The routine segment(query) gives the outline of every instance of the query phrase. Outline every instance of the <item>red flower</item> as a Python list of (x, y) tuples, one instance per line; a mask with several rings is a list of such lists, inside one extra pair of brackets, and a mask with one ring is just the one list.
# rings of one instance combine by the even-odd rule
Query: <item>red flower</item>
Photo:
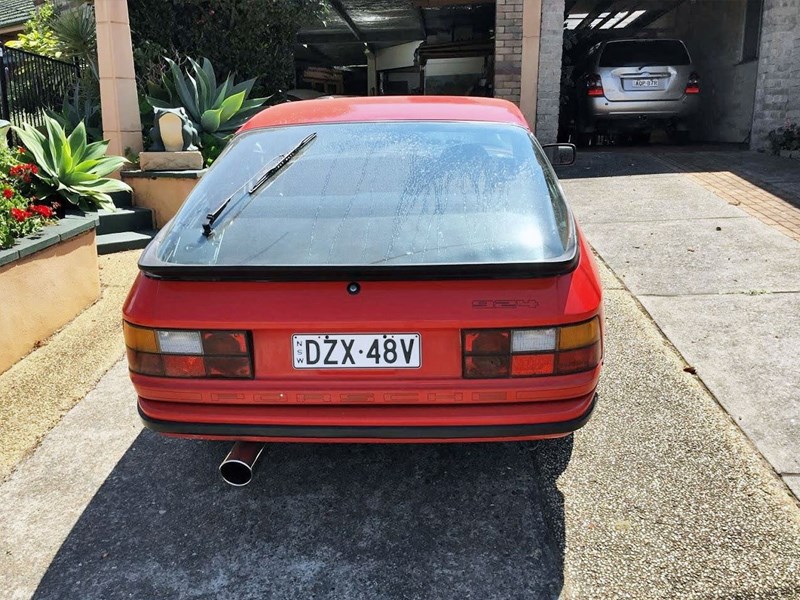
[(21, 146), (17, 148), (17, 152), (20, 154), (24, 154), (26, 151), (27, 150), (23, 147)]
[(14, 165), (16, 166), (12, 166), (9, 170), (9, 174), (12, 176), (17, 176), (20, 174), (21, 170), (21, 165)]
[(34, 164), (31, 164), (30, 167), (30, 172), (35, 175), (36, 174), (38, 174), (38, 166)]
[(22, 222), (31, 216), (31, 213), (17, 208), (12, 208), (10, 211), (11, 216), (18, 222)]
[(52, 209), (50, 207), (42, 205), (33, 205), (30, 207), (30, 211), (48, 219), (52, 217), (53, 213)]
[(5, 188), (3, 191), (3, 196), (7, 199), (11, 199), (14, 195), (14, 191), (10, 188)]

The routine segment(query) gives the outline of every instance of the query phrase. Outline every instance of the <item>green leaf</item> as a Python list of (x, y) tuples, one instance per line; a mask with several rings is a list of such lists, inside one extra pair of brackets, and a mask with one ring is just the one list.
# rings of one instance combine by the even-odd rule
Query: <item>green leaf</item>
[(216, 91), (217, 84), (215, 72), (212, 63), (206, 58), (202, 58), (202, 69), (206, 76), (209, 83), (209, 91)]
[(174, 103), (162, 100), (151, 96), (147, 96), (146, 100), (152, 108), (177, 108)]
[(213, 110), (208, 110), (202, 115), (200, 123), (204, 132), (213, 133), (219, 129), (221, 121), (222, 109), (211, 109)]
[(245, 97), (249, 95), (256, 80), (255, 78), (242, 82), (241, 82), (233, 87), (230, 93), (237, 93), (243, 91), (245, 92)]
[(83, 157), (83, 161), (98, 159), (100, 159), (105, 156), (109, 144), (109, 140), (102, 140), (87, 145), (86, 151)]
[(230, 91), (233, 86), (233, 76), (231, 73), (226, 79), (217, 91), (217, 95), (214, 101), (214, 106), (219, 107), (227, 96), (229, 95)]
[(82, 120), (75, 128), (68, 138), (69, 143), (73, 160), (77, 162), (82, 160), (85, 152), (87, 142), (85, 125)]
[(245, 98), (245, 92), (240, 92), (230, 96), (223, 101), (220, 108), (221, 110), (221, 122), (229, 121), (240, 109)]
[(44, 152), (43, 136), (36, 130), (25, 124), (23, 128), (13, 127), (12, 128), (26, 149), (34, 158), (36, 163), (42, 171), (51, 177), (57, 175), (58, 169)]
[(101, 159), (86, 172), (102, 177), (111, 173), (119, 169), (128, 162), (124, 157), (114, 156), (109, 156)]
[(184, 107), (195, 120), (200, 120), (200, 114), (197, 109), (195, 98), (188, 88), (182, 72), (175, 62), (167, 58), (166, 60), (169, 66), (175, 88), (181, 102)]

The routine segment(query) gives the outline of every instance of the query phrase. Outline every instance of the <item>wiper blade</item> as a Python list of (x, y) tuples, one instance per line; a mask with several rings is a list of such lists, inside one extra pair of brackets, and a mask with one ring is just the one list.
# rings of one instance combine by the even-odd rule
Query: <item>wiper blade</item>
[[(262, 174), (258, 176), (254, 184), (248, 189), (247, 194), (252, 195), (266, 183), (276, 175), (287, 165), (309, 144), (318, 136), (315, 131), (306, 137), (280, 159), (278, 163), (266, 169)], [(235, 194), (229, 197), (216, 209), (212, 212), (207, 214), (206, 221), (202, 226), (204, 236), (208, 237), (213, 233), (212, 226), (232, 200)]]
[(207, 237), (211, 235), (212, 231), (212, 225), (223, 211), (228, 205), (234, 196), (232, 195), (225, 200), (219, 207), (212, 212), (207, 214), (207, 221), (202, 225), (203, 229), (203, 235)]
[(253, 186), (249, 189), (248, 194), (252, 195), (261, 187), (271, 179), (287, 165), (309, 144), (317, 137), (316, 131), (312, 133), (298, 143), (295, 147), (285, 154), (279, 162), (264, 172), (256, 181)]

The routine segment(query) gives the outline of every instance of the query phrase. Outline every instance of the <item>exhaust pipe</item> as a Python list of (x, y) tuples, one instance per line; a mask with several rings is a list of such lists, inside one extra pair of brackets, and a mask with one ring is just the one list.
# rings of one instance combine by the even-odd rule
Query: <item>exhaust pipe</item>
[(245, 486), (251, 482), (255, 466), (264, 449), (265, 444), (253, 442), (240, 442), (235, 443), (230, 451), (220, 465), (219, 470), (220, 474), (225, 482), (233, 486), (240, 487)]

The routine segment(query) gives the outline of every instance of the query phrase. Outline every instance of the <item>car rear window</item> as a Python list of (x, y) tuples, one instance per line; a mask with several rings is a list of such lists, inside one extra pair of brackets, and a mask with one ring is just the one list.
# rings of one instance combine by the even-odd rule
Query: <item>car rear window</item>
[(599, 67), (655, 66), (681, 66), (690, 64), (690, 58), (683, 43), (677, 40), (643, 40), (639, 41), (622, 41), (612, 42), (606, 45), (599, 60)]
[[(456, 122), (411, 122), (323, 123), (319, 124), (268, 128), (247, 132), (235, 138), (194, 189), (166, 230), (143, 256), (142, 264), (271, 267), (300, 267), (464, 265), (494, 263), (531, 263), (562, 260), (575, 254), (575, 230), (552, 169), (528, 130), (514, 125)], [(251, 195), (247, 191), (257, 177), (312, 133), (317, 136), (270, 181)], [(203, 223), (230, 197), (230, 201), (215, 220), (211, 236), (203, 236)]]

